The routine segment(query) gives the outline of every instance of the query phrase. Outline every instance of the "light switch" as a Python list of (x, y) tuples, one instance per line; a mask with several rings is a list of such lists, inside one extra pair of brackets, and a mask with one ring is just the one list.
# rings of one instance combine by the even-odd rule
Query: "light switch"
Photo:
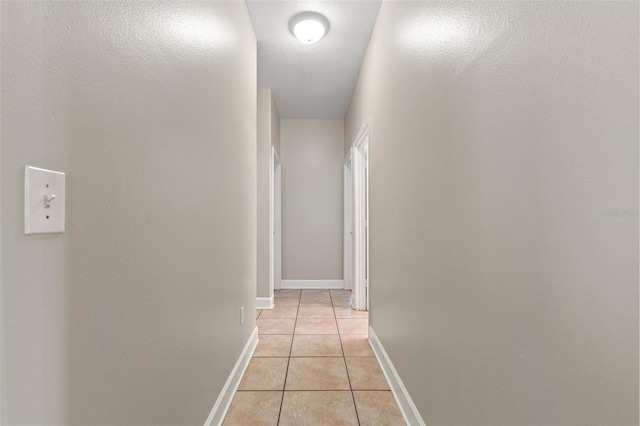
[(25, 171), (25, 234), (54, 233), (61, 233), (65, 231), (65, 173), (26, 166)]

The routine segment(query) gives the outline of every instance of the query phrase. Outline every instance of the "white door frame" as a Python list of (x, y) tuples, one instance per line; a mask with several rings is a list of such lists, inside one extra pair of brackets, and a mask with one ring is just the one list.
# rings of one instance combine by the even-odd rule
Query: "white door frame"
[(354, 259), (353, 218), (353, 181), (352, 158), (353, 147), (347, 153), (343, 166), (344, 199), (343, 202), (343, 267), (344, 289), (353, 289), (354, 271)]
[[(2, 347), (2, 343), (4, 335), (2, 331), (4, 327), (0, 325), (0, 424), (4, 423), (3, 412), (2, 394), (4, 393), (4, 377), (1, 372), (3, 363), (2, 358), (3, 351)], [(3, 303), (3, 294), (4, 290), (2, 286), (2, 261), (1, 248), (0, 250), (0, 319), (4, 318), (2, 309)], [(0, 189), (1, 187), (1, 166), (0, 168)], [(1, 228), (0, 231), (0, 242), (2, 241), (1, 236)], [(0, 212), (2, 211), (1, 206), (1, 200), (0, 203)], [(0, 201), (1, 199), (1, 190), (0, 192)]]
[(281, 288), (282, 265), (281, 234), (281, 160), (275, 148), (271, 146), (271, 157), (269, 179), (270, 192), (269, 219), (269, 291), (270, 297), (273, 297), (274, 291)]
[(370, 139), (371, 119), (367, 117), (353, 143), (352, 158), (354, 201), (353, 205), (354, 227), (354, 271), (353, 294), (353, 308), (357, 310), (369, 310), (369, 305), (369, 227), (367, 221), (369, 217), (369, 199), (368, 192), (369, 170), (368, 163), (370, 163), (371, 153)]

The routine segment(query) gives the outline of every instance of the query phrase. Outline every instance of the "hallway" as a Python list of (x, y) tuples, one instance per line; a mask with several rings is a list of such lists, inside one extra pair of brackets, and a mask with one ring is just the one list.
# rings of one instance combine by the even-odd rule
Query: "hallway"
[(219, 1), (0, 1), (0, 425), (191, 426), (322, 425), (640, 425), (639, 305), (640, 1), (458, 1), (328, 0), (319, 2), (259, 0)]
[(368, 313), (351, 309), (351, 292), (347, 290), (276, 290), (274, 310), (257, 310), (257, 324), (259, 331), (259, 342), (223, 425), (405, 425), (402, 416), (367, 339)]

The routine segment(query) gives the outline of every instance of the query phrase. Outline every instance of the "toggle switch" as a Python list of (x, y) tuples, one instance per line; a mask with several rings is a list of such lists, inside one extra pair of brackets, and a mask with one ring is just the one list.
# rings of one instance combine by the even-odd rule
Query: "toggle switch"
[(50, 208), (50, 204), (56, 197), (56, 195), (54, 194), (45, 194), (44, 199), (44, 208), (46, 209)]
[(43, 169), (27, 166), (25, 169), (25, 234), (52, 233), (61, 233), (65, 231), (65, 173)]

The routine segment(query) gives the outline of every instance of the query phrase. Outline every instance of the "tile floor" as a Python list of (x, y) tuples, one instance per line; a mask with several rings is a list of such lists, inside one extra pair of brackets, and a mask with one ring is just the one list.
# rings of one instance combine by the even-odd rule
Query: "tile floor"
[(225, 426), (290, 425), (330, 426), (347, 425), (406, 425), (380, 367), (368, 342), (368, 313), (351, 310), (351, 292), (344, 290), (281, 290), (275, 292), (275, 309), (257, 311), (257, 324), (259, 332), (259, 342), (224, 422)]

